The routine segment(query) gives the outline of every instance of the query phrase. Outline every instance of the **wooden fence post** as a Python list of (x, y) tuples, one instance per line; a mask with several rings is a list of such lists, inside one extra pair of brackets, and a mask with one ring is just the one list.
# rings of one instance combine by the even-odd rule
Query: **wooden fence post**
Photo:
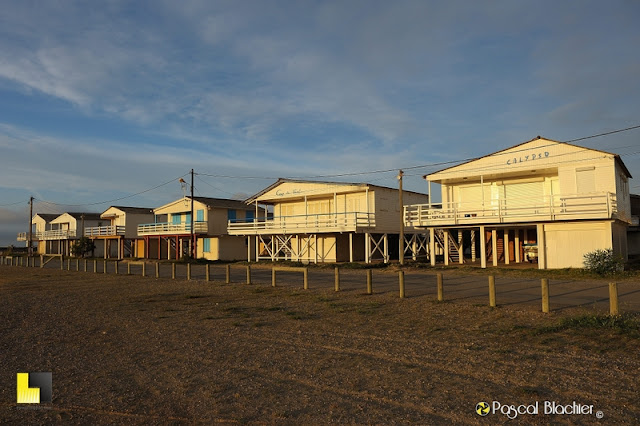
[(303, 287), (306, 291), (309, 287), (308, 286), (308, 267), (304, 267), (303, 272)]
[(69, 257), (67, 260), (67, 270), (70, 271), (71, 269), (71, 260)]
[(340, 276), (339, 267), (337, 266), (335, 266), (334, 270), (335, 280), (335, 284), (334, 288), (336, 292), (340, 291)]
[(191, 280), (191, 263), (187, 263), (187, 280)]
[(367, 269), (366, 276), (367, 274), (367, 294), (371, 294), (373, 293), (372, 284), (372, 271), (371, 269)]
[(609, 285), (610, 310), (610, 315), (619, 315), (618, 294), (617, 287), (617, 283), (613, 282), (610, 282)]
[(205, 269), (205, 273), (206, 277), (205, 278), (207, 282), (210, 281), (210, 264), (206, 264)]
[(129, 263), (127, 263), (127, 274), (130, 275), (131, 275), (131, 264)]
[(114, 266), (115, 274), (117, 275), (119, 273), (118, 269), (119, 265), (119, 261), (117, 260), (114, 261)]
[[(61, 263), (61, 268), (59, 269), (63, 270), (64, 268), (64, 256), (62, 256), (60, 257)], [(17, 265), (17, 262), (16, 263)]]
[(146, 262), (143, 261), (142, 266), (142, 276), (145, 277), (146, 277)]
[(272, 268), (272, 287), (276, 287), (276, 272), (275, 268)]
[(246, 282), (247, 284), (251, 284), (252, 283), (251, 276), (251, 267), (252, 266), (248, 265), (246, 267)]
[(399, 279), (399, 297), (401, 298), (405, 298), (405, 282), (404, 271), (398, 271)]
[(176, 279), (176, 263), (172, 263), (172, 279)]
[(103, 263), (103, 273), (106, 274), (107, 274), (107, 266), (108, 268), (107, 260), (104, 260)]
[(542, 303), (542, 312), (545, 313), (549, 313), (549, 282), (547, 278), (542, 278), (541, 281)]
[(156, 263), (155, 266), (155, 277), (158, 278), (159, 278), (160, 274), (160, 267), (159, 263)]
[(93, 270), (94, 268), (93, 272), (96, 273), (97, 273), (97, 261), (98, 260), (94, 259), (93, 264)]
[(76, 258), (76, 271), (78, 272), (80, 271), (79, 264), (79, 260), (80, 259)]
[(84, 259), (83, 264), (84, 268), (84, 272), (87, 272), (88, 270), (88, 263), (87, 259)]
[(437, 300), (441, 302), (444, 300), (443, 295), (443, 274), (441, 273), (437, 273)]
[(496, 297), (495, 282), (495, 278), (492, 274), (489, 277), (489, 305), (492, 307), (496, 307)]
[(228, 264), (226, 266), (226, 284), (232, 283), (231, 282), (231, 266), (232, 265)]

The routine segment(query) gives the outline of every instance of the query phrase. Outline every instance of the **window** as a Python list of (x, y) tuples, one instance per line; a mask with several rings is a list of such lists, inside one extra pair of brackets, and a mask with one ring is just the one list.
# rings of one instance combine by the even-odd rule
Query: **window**
[(578, 194), (586, 194), (595, 192), (596, 188), (595, 177), (595, 167), (588, 167), (586, 168), (576, 169), (576, 188)]
[(252, 211), (247, 211), (246, 210), (245, 215), (246, 222), (253, 222), (254, 218), (254, 212)]
[(204, 238), (203, 241), (203, 251), (206, 253), (210, 253), (211, 251), (211, 249), (210, 238)]
[(172, 215), (172, 224), (180, 224), (181, 222), (181, 214), (177, 213)]
[(191, 213), (189, 212), (187, 213), (185, 213), (185, 223), (190, 224), (191, 222)]
[(228, 220), (232, 223), (236, 222), (236, 210), (230, 209), (228, 209)]
[(204, 220), (204, 210), (202, 209), (198, 210), (197, 209), (196, 216), (196, 221), (201, 222), (205, 221)]

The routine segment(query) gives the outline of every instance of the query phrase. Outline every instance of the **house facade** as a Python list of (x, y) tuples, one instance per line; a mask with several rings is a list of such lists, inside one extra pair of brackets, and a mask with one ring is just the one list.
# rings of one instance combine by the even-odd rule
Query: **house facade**
[(139, 224), (146, 223), (154, 220), (154, 216), (153, 209), (148, 208), (117, 206), (111, 206), (99, 216), (104, 223), (98, 226), (85, 226), (83, 235), (93, 240), (96, 246), (100, 245), (105, 259), (110, 258), (139, 257), (136, 252), (136, 242), (138, 239), (137, 228)]
[[(52, 225), (51, 222), (60, 215), (56, 214), (37, 213), (32, 218), (31, 222), (32, 226), (32, 232), (31, 239), (36, 249), (36, 253), (40, 254), (51, 253), (54, 249), (52, 240), (44, 240), (44, 232), (58, 229), (59, 225), (58, 224)], [(17, 239), (19, 241), (24, 241), (28, 248), (29, 242), (29, 232), (23, 232), (18, 234)], [(57, 244), (55, 244), (56, 248), (57, 250)]]
[[(227, 230), (227, 223), (231, 220), (253, 219), (254, 210), (252, 206), (247, 206), (243, 201), (203, 197), (184, 197), (153, 210), (155, 222), (136, 225), (138, 238), (135, 249), (137, 256), (156, 259), (179, 259), (193, 252), (193, 244), (196, 244), (197, 258), (203, 258), (209, 260), (237, 260), (246, 258), (248, 249), (245, 238), (228, 235)], [(193, 212), (193, 233), (191, 226)]]
[[(46, 251), (42, 254), (62, 254), (66, 256), (71, 255), (71, 247), (76, 240), (84, 236), (83, 232), (85, 227), (89, 227), (102, 226), (105, 221), (101, 218), (99, 213), (84, 213), (68, 212), (60, 215), (50, 221), (50, 229), (43, 232), (41, 238), (45, 241)], [(91, 256), (103, 256), (102, 247), (97, 246)]]
[[(255, 259), (288, 260), (311, 262), (343, 262), (363, 261), (370, 262), (375, 259), (387, 260), (398, 257), (399, 233), (401, 225), (401, 211), (398, 190), (364, 183), (323, 182), (285, 179), (279, 180), (247, 200), (246, 203), (255, 207), (256, 212), (261, 208), (269, 212), (267, 217), (228, 221), (228, 231), (230, 235), (244, 236), (254, 240)], [(415, 203), (427, 203), (428, 195), (404, 191), (404, 200)], [(417, 248), (411, 242), (408, 247)], [(407, 229), (408, 234), (413, 230)]]
[(441, 186), (442, 204), (404, 205), (405, 224), (428, 231), (431, 263), (435, 264), (438, 252), (442, 253), (442, 261), (446, 264), (480, 260), (481, 266), (537, 261), (539, 269), (554, 268), (583, 267), (583, 255), (597, 249), (610, 248), (627, 259), (627, 228), (631, 222), (629, 187), (630, 173), (618, 155), (538, 137), (531, 141), (425, 176), (430, 188), (433, 182)]

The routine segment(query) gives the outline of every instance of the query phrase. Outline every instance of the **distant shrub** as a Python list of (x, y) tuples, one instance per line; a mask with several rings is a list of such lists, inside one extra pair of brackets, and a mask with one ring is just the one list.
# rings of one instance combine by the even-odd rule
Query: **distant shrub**
[(91, 252), (96, 248), (94, 242), (90, 239), (86, 237), (82, 237), (74, 242), (71, 248), (71, 253), (75, 256), (83, 256)]
[(613, 249), (598, 249), (584, 255), (584, 265), (586, 270), (593, 272), (602, 276), (611, 275), (624, 271), (624, 259), (619, 255), (614, 254)]

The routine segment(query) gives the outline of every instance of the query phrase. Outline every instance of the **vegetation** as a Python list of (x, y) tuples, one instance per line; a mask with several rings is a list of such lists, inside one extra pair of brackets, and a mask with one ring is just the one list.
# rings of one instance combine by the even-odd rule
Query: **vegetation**
[(82, 237), (74, 242), (71, 248), (71, 252), (74, 256), (83, 257), (87, 254), (95, 250), (95, 246), (94, 242), (90, 239), (86, 237)]
[(612, 249), (598, 249), (584, 255), (584, 261), (585, 269), (601, 276), (608, 276), (624, 271), (624, 259), (619, 255), (614, 254)]

